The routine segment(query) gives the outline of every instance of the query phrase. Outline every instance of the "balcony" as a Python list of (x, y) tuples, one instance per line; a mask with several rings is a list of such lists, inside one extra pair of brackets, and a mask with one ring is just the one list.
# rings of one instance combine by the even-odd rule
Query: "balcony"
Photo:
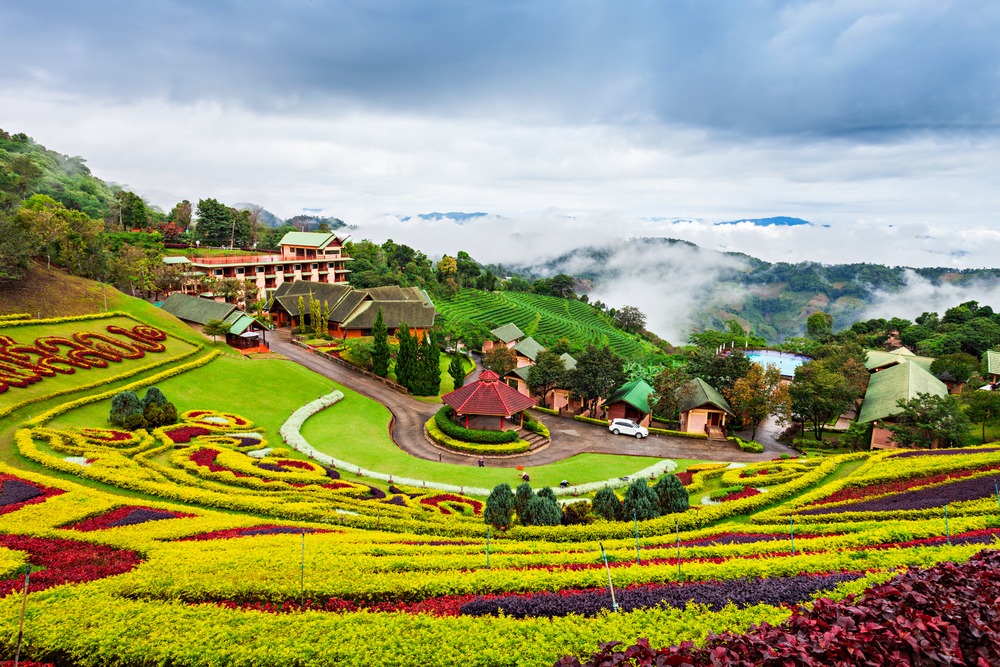
[(221, 256), (205, 257), (190, 256), (188, 257), (194, 265), (228, 265), (251, 264), (275, 262), (282, 261), (281, 254), (263, 254), (261, 255)]

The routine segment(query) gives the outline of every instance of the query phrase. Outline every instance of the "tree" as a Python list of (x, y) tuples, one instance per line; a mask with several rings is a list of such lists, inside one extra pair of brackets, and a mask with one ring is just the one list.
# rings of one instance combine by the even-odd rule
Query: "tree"
[(29, 220), (18, 216), (10, 216), (0, 211), (0, 280), (20, 280), (27, 272), (30, 265), (30, 259), (37, 246)]
[(968, 384), (962, 394), (962, 402), (964, 406), (966, 416), (974, 423), (981, 424), (981, 440), (985, 445), (986, 439), (986, 426), (1000, 424), (1000, 392), (985, 389), (977, 389)]
[(400, 322), (395, 334), (398, 341), (398, 350), (395, 370), (397, 382), (406, 388), (411, 389), (417, 373), (417, 359), (418, 343), (416, 338), (411, 335), (408, 325), (404, 322)]
[(730, 391), (737, 380), (744, 377), (749, 371), (753, 362), (740, 351), (724, 356), (720, 356), (713, 350), (701, 348), (693, 355), (688, 364), (687, 371), (692, 377), (700, 377), (713, 387), (725, 395)]
[(503, 345), (496, 345), (483, 355), (482, 361), (484, 368), (491, 370), (502, 378), (515, 368), (517, 363), (515, 352)]
[(213, 341), (215, 341), (217, 336), (223, 336), (228, 333), (229, 327), (224, 321), (218, 319), (214, 319), (204, 323), (202, 330), (205, 335), (212, 336)]
[(960, 352), (941, 356), (934, 360), (930, 367), (931, 373), (940, 378), (945, 378), (961, 383), (965, 383), (975, 374), (979, 371), (980, 365), (979, 360), (973, 355), (964, 352)]
[(683, 367), (664, 367), (656, 376), (653, 381), (654, 394), (650, 398), (650, 403), (653, 413), (669, 421), (676, 421), (679, 417), (679, 405), (683, 398), (681, 394), (681, 388), (688, 384), (692, 379)]
[(506, 530), (511, 524), (514, 508), (514, 496), (509, 484), (503, 483), (495, 486), (488, 497), (486, 503), (483, 514), (486, 523), (500, 530)]
[(823, 339), (833, 334), (833, 318), (829, 313), (818, 311), (813, 313), (807, 318), (806, 327), (806, 333), (808, 337), (816, 340)]
[(547, 281), (548, 289), (548, 293), (552, 296), (560, 298), (572, 298), (575, 296), (573, 291), (576, 281), (572, 276), (565, 274), (558, 274)]
[(135, 428), (127, 426), (130, 423), (135, 423), (135, 416), (142, 417), (144, 408), (143, 403), (134, 391), (123, 391), (118, 393), (113, 397), (109, 417), (109, 421), (114, 425), (127, 428)]
[(520, 517), (523, 525), (551, 526), (560, 525), (562, 522), (562, 512), (557, 502), (549, 498), (538, 495), (534, 495), (528, 500), (524, 514)]
[(197, 207), (197, 222), (195, 228), (195, 238), (206, 244), (213, 245), (227, 245), (236, 246), (243, 245), (249, 241), (250, 229), (249, 215), (247, 211), (239, 211), (225, 205), (213, 198), (199, 200)]
[(141, 248), (127, 244), (122, 246), (114, 256), (111, 267), (111, 277), (113, 282), (120, 286), (127, 284), (135, 297), (136, 288), (145, 289), (150, 285), (150, 262), (145, 252)]
[(531, 392), (542, 397), (543, 405), (546, 405), (546, 398), (549, 391), (557, 386), (562, 380), (566, 374), (565, 364), (561, 356), (548, 350), (543, 350), (537, 356), (534, 365), (530, 366), (527, 380), (527, 384)]
[(534, 494), (529, 482), (524, 482), (519, 485), (515, 491), (514, 507), (519, 519), (523, 521), (523, 517), (527, 512), (528, 503)]
[(437, 269), (439, 281), (443, 283), (448, 278), (455, 275), (458, 270), (457, 261), (453, 258), (446, 255), (437, 263)]
[(192, 206), (191, 202), (187, 200), (183, 200), (174, 206), (168, 214), (167, 220), (175, 225), (182, 233), (187, 230), (191, 223), (192, 217)]
[(566, 382), (570, 389), (589, 402), (592, 411), (598, 398), (608, 396), (617, 388), (626, 382), (627, 378), (624, 372), (622, 359), (608, 347), (598, 348), (590, 344), (587, 349), (578, 357), (576, 367), (567, 373)]
[(633, 306), (625, 306), (616, 311), (614, 318), (615, 326), (624, 331), (635, 334), (639, 334), (645, 329), (646, 323), (646, 316), (637, 308)]
[(417, 348), (417, 358), (416, 371), (412, 388), (414, 395), (427, 396), (436, 396), (440, 390), (440, 350), (432, 340), (430, 334), (426, 333)]
[(67, 228), (67, 222), (61, 212), (66, 211), (65, 207), (48, 195), (36, 194), (29, 198), (16, 213), (16, 217), (31, 230), (31, 237), (37, 241), (40, 250), (45, 254), (47, 261), (47, 270), (51, 270), (51, 260), (53, 252), (57, 249), (58, 242), (64, 238)]
[(142, 400), (143, 406), (156, 405), (165, 405), (168, 401), (166, 397), (158, 387), (153, 386), (148, 389), (147, 390)]
[(817, 440), (822, 440), (824, 430), (827, 422), (851, 408), (861, 391), (843, 367), (838, 367), (835, 360), (813, 360), (796, 368), (795, 377), (789, 388), (791, 418), (803, 422), (810, 421)]
[(762, 421), (777, 411), (785, 394), (781, 381), (780, 371), (776, 365), (768, 364), (766, 368), (759, 364), (753, 363), (747, 375), (735, 382), (727, 397), (735, 411), (742, 414), (752, 427), (751, 439), (755, 438), (757, 428)]
[(465, 367), (460, 354), (453, 355), (448, 367), (448, 372), (453, 381), (453, 387), (456, 389), (462, 387), (466, 376)]
[(664, 474), (652, 488), (656, 495), (661, 514), (667, 514), (685, 511), (689, 509), (689, 495), (680, 479), (675, 474)]
[(594, 513), (609, 521), (613, 521), (620, 520), (622, 513), (622, 504), (613, 490), (606, 486), (595, 494), (592, 504)]
[(379, 308), (372, 330), (373, 341), (372, 358), (375, 374), (381, 377), (387, 377), (388, 375), (391, 357), (388, 341), (387, 328), (385, 324), (381, 308)]
[(640, 478), (631, 482), (625, 494), (622, 504), (625, 519), (634, 518), (638, 520), (646, 520), (654, 518), (660, 515), (659, 500), (654, 490), (650, 487), (645, 479)]
[(907, 401), (900, 399), (896, 404), (903, 410), (894, 417), (895, 423), (885, 425), (893, 434), (893, 438), (900, 447), (909, 448), (930, 448), (936, 444), (942, 444), (946, 446), (962, 446), (967, 444), (969, 438), (970, 420), (961, 409), (957, 400), (951, 395), (939, 396), (920, 392), (916, 397)]
[(123, 231), (136, 230), (141, 230), (148, 227), (149, 215), (148, 209), (144, 200), (136, 194), (126, 190), (121, 190), (115, 195), (118, 203), (119, 217), (121, 225)]

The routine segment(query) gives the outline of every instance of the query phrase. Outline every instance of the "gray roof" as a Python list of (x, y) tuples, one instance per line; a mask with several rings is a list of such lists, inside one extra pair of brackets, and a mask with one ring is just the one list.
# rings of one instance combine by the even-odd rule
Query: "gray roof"
[(343, 329), (371, 329), (376, 319), (379, 308), (381, 308), (384, 321), (388, 329), (394, 329), (404, 322), (411, 328), (419, 328), (426, 329), (433, 326), (436, 313), (435, 309), (422, 301), (403, 300), (397, 301), (373, 301), (365, 300), (340, 324)]
[(711, 405), (720, 409), (731, 415), (735, 415), (730, 405), (723, 395), (701, 378), (696, 378), (677, 389), (678, 406), (679, 412), (684, 412), (707, 405)]
[(568, 353), (563, 353), (560, 357), (563, 361), (565, 370), (569, 371), (575, 369), (577, 365), (577, 360)]
[(162, 262), (169, 265), (186, 264), (190, 264), (191, 262), (187, 257), (181, 256), (166, 256), (162, 258)]
[(1000, 351), (994, 350), (989, 350), (985, 352), (984, 361), (984, 366), (985, 364), (987, 374), (996, 374), (1000, 375)]
[(212, 320), (226, 320), (234, 311), (239, 312), (234, 304), (216, 302), (212, 300), (178, 293), (171, 293), (161, 306), (163, 310), (172, 314), (182, 320), (199, 324), (204, 324)]
[(509, 343), (524, 337), (525, 335), (515, 324), (510, 323), (492, 330), (491, 329), (491, 334), (498, 339), (505, 343)]

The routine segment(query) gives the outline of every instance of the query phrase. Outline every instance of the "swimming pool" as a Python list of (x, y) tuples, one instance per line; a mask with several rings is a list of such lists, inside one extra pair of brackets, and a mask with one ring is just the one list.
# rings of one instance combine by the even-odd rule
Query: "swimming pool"
[(786, 353), (770, 350), (758, 350), (749, 352), (745, 355), (754, 362), (764, 365), (773, 364), (778, 367), (782, 376), (789, 377), (793, 377), (797, 367), (810, 359), (804, 356), (791, 353)]

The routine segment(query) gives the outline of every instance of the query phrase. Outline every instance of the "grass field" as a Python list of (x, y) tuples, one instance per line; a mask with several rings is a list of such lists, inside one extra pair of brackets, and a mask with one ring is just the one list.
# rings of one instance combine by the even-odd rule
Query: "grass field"
[(630, 360), (640, 359), (656, 352), (655, 348), (645, 340), (615, 328), (607, 316), (591, 306), (579, 301), (519, 292), (500, 292), (496, 293), (465, 289), (451, 299), (441, 299), (435, 302), (439, 310), (451, 322), (467, 321), (494, 327), (512, 322), (528, 335), (550, 348), (562, 337), (582, 346), (593, 344), (600, 347), (608, 345), (618, 354)]

